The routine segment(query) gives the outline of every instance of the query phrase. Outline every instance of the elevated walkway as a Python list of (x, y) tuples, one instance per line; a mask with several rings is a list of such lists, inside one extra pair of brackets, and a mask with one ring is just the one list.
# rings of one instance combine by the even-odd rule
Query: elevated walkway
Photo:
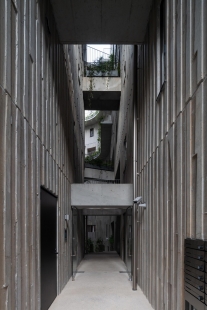
[(88, 208), (101, 208), (105, 209), (110, 208), (122, 208), (126, 209), (128, 207), (133, 205), (133, 184), (88, 184), (71, 184), (71, 206), (81, 209)]
[[(91, 87), (91, 78), (89, 77), (84, 77), (83, 80), (83, 86), (82, 91), (83, 89), (84, 106), (85, 110), (97, 110), (102, 111), (100, 110), (110, 111), (115, 110), (113, 111), (119, 110), (121, 91), (121, 78), (119, 77), (93, 77), (92, 80), (92, 90)], [(90, 91), (91, 95), (92, 96), (88, 96), (88, 95)]]
[[(86, 168), (85, 167), (84, 176), (87, 180), (93, 179), (102, 181), (101, 180), (107, 181), (108, 180), (113, 180), (114, 178), (114, 171), (108, 171), (100, 169)], [(88, 183), (90, 183), (89, 181)]]

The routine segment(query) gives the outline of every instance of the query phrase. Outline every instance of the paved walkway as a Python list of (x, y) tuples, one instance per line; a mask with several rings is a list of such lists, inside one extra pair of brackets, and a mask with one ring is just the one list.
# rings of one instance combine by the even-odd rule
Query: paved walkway
[(132, 282), (128, 280), (128, 273), (120, 273), (120, 271), (126, 271), (125, 265), (118, 255), (114, 253), (106, 254), (102, 254), (90, 254), (85, 256), (79, 266), (78, 271), (84, 271), (84, 273), (77, 273), (75, 281), (70, 280), (61, 293), (55, 300), (49, 309), (50, 310), (117, 310), (151, 310), (153, 309), (140, 289), (136, 291), (132, 291)]

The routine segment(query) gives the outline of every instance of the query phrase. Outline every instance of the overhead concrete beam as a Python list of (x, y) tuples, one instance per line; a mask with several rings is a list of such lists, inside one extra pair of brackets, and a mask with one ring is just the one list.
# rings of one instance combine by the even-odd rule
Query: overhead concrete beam
[(109, 171), (101, 170), (97, 169), (85, 168), (84, 173), (85, 178), (89, 178), (99, 180), (114, 180), (114, 173), (113, 171)]
[(84, 98), (84, 109), (87, 110), (91, 110), (108, 111), (118, 111), (120, 106), (120, 100), (103, 100), (99, 99), (95, 100), (94, 99), (90, 100), (89, 101), (87, 97), (85, 100)]
[(92, 91), (91, 88), (91, 78), (87, 77), (83, 77), (83, 86), (82, 88), (83, 92), (84, 104), (84, 108), (90, 110), (101, 110), (106, 111), (119, 110), (121, 91), (121, 78), (119, 77), (94, 77), (92, 81)]
[(90, 207), (99, 208), (101, 207), (108, 208), (114, 207), (119, 208), (125, 208), (133, 204), (133, 184), (88, 184), (71, 184), (71, 205), (80, 208), (86, 208)]
[(124, 211), (123, 209), (106, 209), (108, 210), (102, 209), (84, 209), (83, 211), (83, 215), (92, 216), (115, 216), (122, 215)]
[[(103, 91), (112, 92), (116, 91), (121, 92), (121, 78), (119, 77), (93, 77), (92, 80), (93, 91)], [(89, 91), (91, 88), (91, 77), (83, 77), (83, 83), (82, 90), (85, 91)]]

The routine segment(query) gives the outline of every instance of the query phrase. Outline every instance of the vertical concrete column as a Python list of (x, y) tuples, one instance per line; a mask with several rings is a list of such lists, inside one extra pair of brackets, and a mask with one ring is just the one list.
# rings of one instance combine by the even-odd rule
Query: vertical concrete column
[[(137, 47), (135, 44), (134, 49), (134, 81), (133, 85), (134, 89), (133, 94), (134, 98), (133, 99), (134, 111), (133, 120), (134, 118), (133, 145), (133, 194), (135, 199), (137, 192), (137, 139)], [(136, 204), (133, 205), (132, 213), (132, 217), (133, 237), (133, 246), (132, 268), (133, 280), (132, 278), (133, 284), (133, 290), (137, 290), (137, 219)]]
[(124, 221), (123, 214), (121, 215), (120, 228), (120, 255), (122, 260), (124, 261)]

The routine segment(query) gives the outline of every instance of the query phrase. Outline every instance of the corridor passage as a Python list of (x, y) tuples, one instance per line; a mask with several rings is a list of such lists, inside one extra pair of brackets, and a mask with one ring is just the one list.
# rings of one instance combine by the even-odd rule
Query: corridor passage
[(52, 310), (64, 310), (68, 309), (83, 310), (126, 310), (132, 309), (133, 310), (149, 310), (153, 309), (140, 289), (136, 291), (132, 291), (132, 286), (127, 273), (125, 265), (118, 255), (115, 253), (91, 254), (86, 255), (79, 266), (75, 281), (70, 280), (62, 292), (56, 299), (49, 309)]

